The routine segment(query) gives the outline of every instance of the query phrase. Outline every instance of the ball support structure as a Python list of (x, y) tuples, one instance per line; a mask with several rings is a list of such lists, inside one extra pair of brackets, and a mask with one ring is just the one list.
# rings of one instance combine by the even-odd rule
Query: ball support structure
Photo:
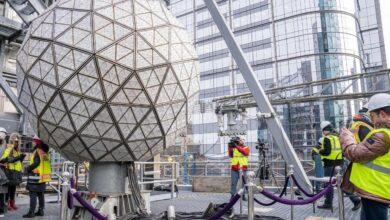
[[(112, 213), (115, 205), (126, 200), (135, 202), (132, 195), (140, 192), (125, 193), (126, 174), (117, 170), (125, 170), (123, 162), (149, 160), (166, 146), (174, 144), (176, 136), (185, 131), (190, 116), (189, 111), (197, 100), (199, 89), (199, 77), (196, 51), (188, 37), (185, 29), (170, 13), (163, 2), (159, 0), (121, 0), (117, 1), (95, 0), (61, 0), (56, 2), (32, 22), (17, 57), (17, 68), (19, 101), (31, 126), (42, 140), (58, 151), (68, 159), (76, 162), (91, 161), (90, 190), (97, 193), (103, 213), (118, 215), (126, 212)], [(104, 179), (108, 176), (115, 181), (109, 184)], [(129, 179), (135, 179), (128, 173)]]

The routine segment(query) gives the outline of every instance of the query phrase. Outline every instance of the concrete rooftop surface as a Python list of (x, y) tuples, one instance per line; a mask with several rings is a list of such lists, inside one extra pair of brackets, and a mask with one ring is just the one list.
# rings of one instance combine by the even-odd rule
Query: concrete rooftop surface
[[(151, 203), (151, 210), (153, 214), (157, 214), (166, 211), (169, 205), (174, 205), (177, 212), (200, 212), (204, 211), (210, 202), (217, 204), (228, 202), (230, 195), (226, 193), (197, 193), (186, 191), (180, 191), (177, 199), (157, 201)], [(294, 219), (300, 220), (303, 219), (313, 219), (309, 217), (321, 217), (317, 219), (338, 219), (338, 214), (337, 197), (334, 200), (334, 208), (333, 213), (329, 210), (320, 210), (316, 208), (316, 213), (313, 213), (313, 206), (312, 204), (294, 207)], [(259, 215), (273, 216), (285, 219), (290, 219), (290, 206), (279, 204), (275, 204), (269, 207), (265, 207), (255, 204), (255, 212)], [(57, 199), (55, 195), (46, 195), (46, 205), (45, 212), (46, 216), (33, 218), (37, 220), (60, 220), (60, 205), (55, 202)], [(22, 215), (28, 211), (28, 207), (29, 199), (27, 195), (20, 195), (19, 193), (17, 200), (19, 210), (8, 213), (4, 219), (11, 220), (22, 219)], [(349, 199), (345, 198), (345, 219), (350, 220), (360, 219), (360, 211), (351, 211), (352, 206), (353, 206)], [(234, 212), (238, 214), (239, 212), (239, 204), (237, 203), (234, 208)], [(243, 213), (247, 213), (246, 202), (243, 202)], [(259, 195), (255, 196), (262, 201), (266, 201), (264, 197)], [(322, 203), (323, 198), (316, 203), (318, 204)], [(286, 198), (291, 198), (288, 194)]]

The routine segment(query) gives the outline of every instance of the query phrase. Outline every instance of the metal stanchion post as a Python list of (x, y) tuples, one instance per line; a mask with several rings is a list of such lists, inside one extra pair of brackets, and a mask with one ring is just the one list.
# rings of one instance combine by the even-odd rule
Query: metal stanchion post
[(249, 171), (247, 174), (247, 178), (248, 196), (248, 220), (254, 220), (254, 192), (256, 187), (255, 182), (255, 174), (253, 171)]
[(339, 166), (338, 165), (335, 169), (336, 173), (337, 186), (338, 198), (339, 214), (339, 218), (340, 220), (344, 220), (345, 218), (344, 213), (344, 209), (343, 192), (341, 188), (342, 177), (341, 170), (342, 172), (342, 168)]
[(59, 175), (57, 175), (57, 181), (58, 179), (57, 184), (57, 203), (60, 203), (61, 195), (61, 191), (60, 193), (61, 189), (60, 190), (61, 186), (61, 180)]
[(172, 178), (171, 187), (171, 199), (175, 198), (174, 197), (175, 189), (174, 191), (175, 187), (175, 179), (174, 181), (175, 177), (175, 167), (173, 162), (171, 165), (172, 170), (171, 171), (171, 180)]
[[(243, 198), (245, 195), (245, 188), (244, 191), (241, 197), (240, 198), (240, 216), (242, 216), (243, 212)], [(243, 186), (243, 180), (240, 178), (239, 179), (239, 188), (241, 189)], [(243, 173), (242, 171), (239, 171), (239, 177), (241, 177), (244, 178)]]
[(70, 173), (65, 171), (62, 175), (63, 179), (62, 187), (61, 204), (61, 208), (60, 219), (62, 220), (66, 220), (68, 219), (68, 215), (67, 198), (67, 193), (69, 189), (69, 183)]
[[(140, 182), (143, 182), (144, 178), (144, 164), (140, 164)], [(144, 184), (141, 184), (141, 188), (140, 189), (141, 191), (144, 190)]]
[[(291, 200), (294, 200), (294, 184), (292, 180), (292, 176), (294, 172), (293, 169), (293, 165), (289, 165), (289, 172), (288, 174), (290, 178), (290, 186)], [(294, 207), (292, 204), (290, 207), (290, 219), (293, 220), (294, 218)]]

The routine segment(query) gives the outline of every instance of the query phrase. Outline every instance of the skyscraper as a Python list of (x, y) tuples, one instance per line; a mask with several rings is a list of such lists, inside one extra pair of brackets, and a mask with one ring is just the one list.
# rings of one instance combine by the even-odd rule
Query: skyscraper
[[(360, 73), (364, 68), (364, 59), (361, 52), (363, 47), (360, 35), (357, 1), (350, 0), (218, 0), (219, 7), (233, 31), (258, 79), (265, 89), (285, 86)], [(212, 99), (216, 97), (243, 93), (248, 91), (247, 87), (232, 58), (219, 32), (202, 1), (186, 0), (171, 0), (170, 9), (186, 27), (193, 37), (200, 60), (201, 80), (200, 105), (195, 111), (192, 128), (192, 140), (200, 145), (200, 152), (207, 154), (223, 154), (226, 150), (227, 138), (218, 137), (217, 119), (213, 110)], [(344, 122), (346, 116), (355, 111), (359, 107), (350, 101), (317, 101), (312, 102), (274, 106), (293, 144), (296, 148), (314, 145), (319, 135), (319, 122), (324, 119), (332, 121), (337, 127)], [(263, 123), (259, 122), (255, 116), (257, 110), (249, 109), (247, 142), (253, 147), (257, 138), (266, 139), (272, 142)], [(323, 93), (332, 94), (337, 90), (348, 89), (341, 86), (337, 88), (323, 88)], [(288, 92), (285, 97), (297, 95)], [(296, 93), (303, 92), (319, 92), (317, 91), (296, 91)]]

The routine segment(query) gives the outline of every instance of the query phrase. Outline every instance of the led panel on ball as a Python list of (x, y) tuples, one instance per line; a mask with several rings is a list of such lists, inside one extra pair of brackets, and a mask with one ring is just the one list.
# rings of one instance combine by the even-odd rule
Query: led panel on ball
[(185, 30), (169, 12), (161, 0), (59, 0), (31, 24), (24, 42), (17, 56), (17, 67), (19, 100), (31, 125), (43, 141), (48, 143), (69, 159), (75, 161), (126, 161), (147, 160), (160, 153), (164, 146), (171, 146), (179, 134), (184, 131), (188, 122), (188, 112), (196, 101), (199, 88), (199, 78), (196, 52)]

